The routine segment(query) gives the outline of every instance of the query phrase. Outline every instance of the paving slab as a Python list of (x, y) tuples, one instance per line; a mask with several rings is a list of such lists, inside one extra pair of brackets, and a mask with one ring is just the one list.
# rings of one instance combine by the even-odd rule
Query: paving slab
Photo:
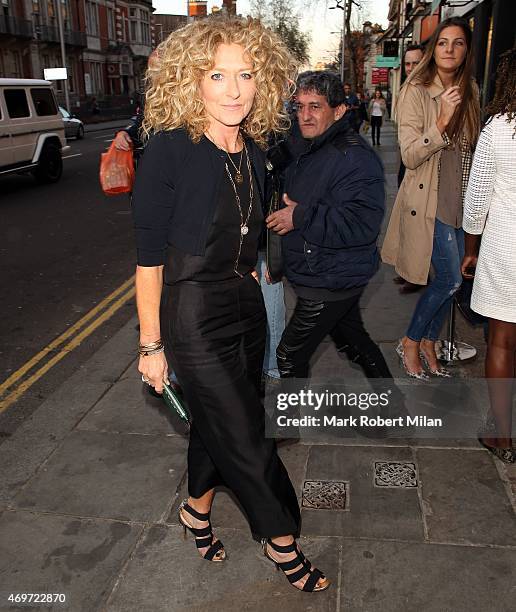
[(87, 517), (99, 517), (137, 521), (156, 521), (161, 517), (173, 497), (186, 468), (186, 442), (178, 437), (127, 435), (82, 431), (72, 433), (16, 498), (13, 503), (15, 507), (50, 512), (56, 512)]
[(361, 541), (345, 540), (343, 545), (342, 568), (342, 589), (340, 607), (342, 611), (379, 612), (421, 611), (428, 612), (509, 612), (514, 610), (514, 584), (516, 561), (516, 551), (477, 547), (466, 547), (413, 543)]
[(494, 461), (488, 451), (443, 450), (417, 449), (416, 454), (418, 461), (422, 486), (423, 507), (430, 541), (467, 544), (494, 544), (502, 546), (516, 546), (516, 518), (509, 498), (497, 471)]
[[(72, 612), (90, 612), (99, 610), (114, 586), (115, 579), (143, 530), (142, 526), (109, 521), (86, 520), (60, 516), (44, 515), (21, 511), (7, 511), (0, 518), (0, 555), (1, 595), (5, 600), (7, 593), (60, 593), (66, 596), (65, 604), (51, 606), (17, 607), (18, 610), (68, 610)], [(3, 599), (0, 603), (0, 610), (14, 610)]]
[(192, 611), (235, 612), (280, 609), (285, 612), (306, 611), (328, 612), (336, 609), (338, 592), (337, 583), (339, 560), (339, 540), (335, 538), (300, 539), (301, 547), (308, 558), (334, 580), (334, 584), (324, 593), (309, 594), (296, 591), (264, 556), (258, 543), (252, 540), (248, 533), (237, 530), (222, 529), (217, 532), (227, 549), (228, 560), (221, 563), (210, 563), (200, 558), (191, 539), (183, 540), (182, 531), (179, 527), (155, 526), (148, 533), (128, 565), (126, 572), (108, 603), (106, 612), (148, 612)]
[(394, 534), (401, 539), (423, 541), (424, 533), (417, 488), (379, 488), (374, 486), (374, 461), (414, 462), (412, 449), (400, 447), (379, 447), (311, 446), (306, 475), (306, 480), (341, 481), (349, 482), (350, 495), (349, 511), (313, 509), (302, 508), (302, 533), (306, 535), (326, 535), (388, 539), (392, 538)]
[(0, 473), (0, 500), (8, 503), (33, 475), (44, 460), (51, 455), (80, 419), (110, 387), (111, 383), (91, 383), (75, 384), (73, 378), (65, 383), (22, 425), (18, 428), (14, 435), (0, 446), (0, 462), (2, 466)]
[(165, 405), (162, 399), (152, 396), (148, 391), (148, 386), (142, 383), (141, 378), (128, 377), (117, 382), (95, 406), (88, 413), (78, 426), (78, 430), (99, 431), (104, 431), (116, 433), (130, 433), (176, 435), (187, 435), (187, 429), (178, 416), (174, 415)]

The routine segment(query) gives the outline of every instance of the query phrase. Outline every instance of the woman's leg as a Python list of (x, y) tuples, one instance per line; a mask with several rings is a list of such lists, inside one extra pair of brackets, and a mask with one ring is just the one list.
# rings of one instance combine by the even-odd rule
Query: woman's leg
[[(455, 295), (450, 295), (443, 303), (433, 318), (424, 334), (420, 347), (426, 359), (431, 370), (436, 371), (440, 368), (435, 349), (435, 343), (438, 339), (444, 323), (450, 312), (451, 306)], [(444, 256), (449, 266), (450, 274), (451, 279), (453, 276), (453, 270), (456, 269), (456, 282), (452, 288), (459, 284), (454, 294), (458, 291), (462, 282), (462, 277), (460, 273), (460, 267), (464, 254), (464, 231), (460, 228), (455, 228), (454, 234), (450, 229), (445, 239), (446, 250)]]
[(189, 453), (189, 491), (192, 498), (200, 498), (211, 489), (214, 475), (209, 473), (203, 448), (215, 468), (217, 477), (233, 492), (245, 511), (253, 532), (264, 537), (298, 533), (300, 516), (297, 497), (286, 470), (277, 454), (274, 440), (265, 436), (264, 410), (261, 404), (258, 391), (263, 361), (266, 328), (263, 298), (258, 283), (249, 275), (243, 279), (213, 286), (186, 284), (177, 286), (171, 300), (171, 345), (174, 349), (171, 357), (184, 391), (185, 398), (193, 418), (194, 438), (190, 443), (202, 459), (201, 464)]
[(377, 145), (380, 145), (380, 138), (382, 123), (382, 117), (378, 117), (377, 130)]
[(376, 143), (376, 117), (372, 116), (371, 116), (370, 120), (371, 128), (371, 133), (373, 147)]
[(433, 345), (438, 336), (446, 315), (446, 305), (461, 285), (462, 279), (460, 271), (461, 254), (461, 235), (463, 240), (462, 230), (458, 230), (435, 219), (433, 247), (431, 262), (434, 270), (434, 277), (420, 298), (417, 304), (405, 337), (402, 339), (405, 355), (405, 361), (407, 369), (412, 372), (421, 372), (422, 368), (419, 353), (422, 338), (428, 338)]
[(493, 319), (489, 319), (488, 347), (485, 364), (485, 374), (488, 382), (491, 410), (495, 420), (497, 437), (483, 439), (488, 445), (504, 448), (512, 447), (512, 409), (516, 360), (516, 323), (507, 322)]

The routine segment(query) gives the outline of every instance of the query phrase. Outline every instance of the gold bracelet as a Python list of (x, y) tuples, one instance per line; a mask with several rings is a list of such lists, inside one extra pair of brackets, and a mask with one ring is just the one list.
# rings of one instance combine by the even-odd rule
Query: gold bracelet
[(146, 343), (146, 344), (139, 343), (139, 348), (143, 350), (148, 349), (152, 349), (163, 344), (161, 338), (159, 338), (159, 339), (150, 343)]
[(139, 353), (140, 356), (148, 356), (164, 352), (164, 346), (162, 345), (152, 349), (144, 349), (146, 350), (139, 349), (138, 353)]

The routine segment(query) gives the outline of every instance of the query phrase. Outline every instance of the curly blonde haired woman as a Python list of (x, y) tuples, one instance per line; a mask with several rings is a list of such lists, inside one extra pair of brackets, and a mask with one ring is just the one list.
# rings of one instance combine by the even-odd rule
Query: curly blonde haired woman
[(213, 535), (209, 518), (216, 485), (224, 485), (231, 489), (247, 515), (252, 532), (261, 538), (265, 555), (276, 563), (296, 589), (319, 591), (329, 587), (329, 581), (305, 559), (294, 539), (299, 530), (300, 514), (296, 494), (277, 452), (274, 440), (265, 437), (263, 407), (258, 399), (265, 340), (265, 311), (260, 288), (252, 274), (256, 262), (258, 241), (263, 226), (264, 154), (262, 149), (270, 132), (283, 130), (288, 125), (283, 106), (295, 77), (295, 63), (279, 39), (256, 20), (210, 18), (189, 24), (171, 35), (158, 48), (160, 63), (148, 71), (144, 129), (150, 136), (137, 176), (133, 197), (138, 259), (136, 275), (137, 304), (140, 323), (140, 373), (160, 393), (170, 362), (183, 389), (192, 418), (188, 456), (188, 496), (179, 509), (179, 522), (194, 534), (200, 555), (213, 562), (227, 559), (223, 544)]

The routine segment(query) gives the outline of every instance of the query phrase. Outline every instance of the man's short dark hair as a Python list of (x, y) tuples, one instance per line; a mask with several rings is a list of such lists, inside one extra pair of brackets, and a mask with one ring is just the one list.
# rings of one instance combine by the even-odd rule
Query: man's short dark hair
[(404, 56), (405, 58), (405, 54), (410, 51), (414, 51), (418, 50), (424, 53), (424, 49), (423, 45), (419, 44), (409, 44), (406, 48), (404, 52)]
[(342, 84), (338, 75), (330, 71), (309, 71), (300, 74), (297, 81), (297, 92), (312, 92), (325, 97), (330, 107), (334, 108), (344, 103), (344, 94)]

